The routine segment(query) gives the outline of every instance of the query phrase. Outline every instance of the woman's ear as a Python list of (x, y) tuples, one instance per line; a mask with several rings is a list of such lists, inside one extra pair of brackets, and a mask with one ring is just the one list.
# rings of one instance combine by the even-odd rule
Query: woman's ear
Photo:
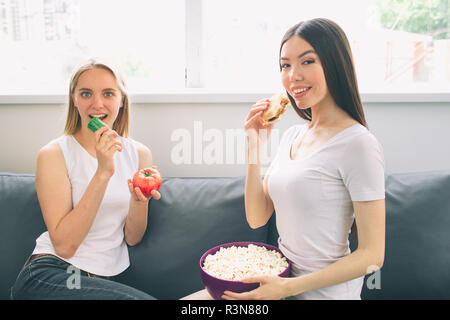
[(77, 103), (76, 99), (72, 93), (71, 96), (71, 97), (74, 107), (77, 108)]

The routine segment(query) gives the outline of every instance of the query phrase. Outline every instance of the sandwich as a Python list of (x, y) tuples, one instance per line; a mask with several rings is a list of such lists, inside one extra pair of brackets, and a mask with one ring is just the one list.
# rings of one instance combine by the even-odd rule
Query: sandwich
[(269, 107), (263, 112), (262, 117), (265, 122), (265, 124), (269, 123), (273, 123), (279, 121), (289, 105), (290, 105), (290, 101), (286, 94), (282, 93), (283, 94), (278, 94), (271, 97)]

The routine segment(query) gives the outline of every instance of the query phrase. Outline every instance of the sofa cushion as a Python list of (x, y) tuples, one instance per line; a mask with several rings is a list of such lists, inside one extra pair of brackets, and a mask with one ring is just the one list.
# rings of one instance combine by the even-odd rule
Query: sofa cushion
[(0, 275), (0, 299), (9, 299), (9, 289), (14, 283), (19, 271), (34, 248), (36, 239), (40, 234), (46, 230), (43, 220), (35, 189), (35, 180), (34, 175), (28, 174), (0, 173)]
[(151, 200), (150, 204), (147, 230), (141, 243), (129, 249), (132, 265), (120, 276), (118, 280), (144, 291), (160, 299), (177, 299), (193, 292), (204, 288), (200, 279), (199, 260), (202, 254), (210, 248), (223, 243), (238, 241), (246, 241), (267, 242), (267, 226), (252, 230), (248, 225), (245, 218), (244, 197), (245, 177), (238, 178), (171, 178), (164, 180), (160, 190), (162, 197), (159, 201)]
[[(450, 174), (447, 170), (438, 172), (430, 172), (389, 175), (386, 180), (386, 244), (384, 264), (379, 274), (380, 284), (380, 289), (369, 290), (365, 282), (362, 294), (362, 299), (449, 299), (450, 293)], [(376, 278), (374, 277), (370, 280), (375, 284)]]

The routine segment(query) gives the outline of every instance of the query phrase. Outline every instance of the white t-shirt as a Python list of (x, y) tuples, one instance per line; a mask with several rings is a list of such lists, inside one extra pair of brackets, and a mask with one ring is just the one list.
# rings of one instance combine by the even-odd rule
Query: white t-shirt
[[(32, 254), (47, 253), (55, 255), (82, 270), (102, 276), (113, 276), (122, 272), (130, 265), (127, 245), (124, 240), (124, 233), (123, 229), (129, 208), (130, 194), (126, 180), (133, 177), (138, 168), (139, 161), (137, 149), (133, 140), (121, 137), (115, 138), (122, 143), (123, 148), (122, 152), (116, 152), (114, 156), (115, 172), (109, 182), (102, 201), (93, 223), (87, 235), (78, 248), (74, 256), (68, 259), (64, 259), (56, 254), (50, 239), (48, 231), (44, 232), (36, 241), (36, 246)], [(97, 159), (91, 156), (77, 141), (73, 136), (62, 136), (56, 140), (63, 152), (72, 190), (72, 199), (74, 207), (78, 204), (97, 169), (98, 165)]]
[[(385, 198), (384, 170), (384, 159), (382, 147), (373, 135), (362, 125), (356, 124), (339, 132), (306, 158), (293, 160), (289, 157), (294, 138), (305, 133), (308, 125), (297, 125), (288, 129), (282, 137), (277, 155), (273, 162), (268, 182), (268, 190), (276, 212), (276, 223), (279, 234), (279, 247), (292, 264), (293, 275), (298, 276), (324, 268), (350, 253), (348, 237), (354, 220), (354, 215), (352, 201), (367, 201)], [(300, 299), (359, 299), (363, 281), (363, 277), (337, 285), (308, 292), (296, 297)]]

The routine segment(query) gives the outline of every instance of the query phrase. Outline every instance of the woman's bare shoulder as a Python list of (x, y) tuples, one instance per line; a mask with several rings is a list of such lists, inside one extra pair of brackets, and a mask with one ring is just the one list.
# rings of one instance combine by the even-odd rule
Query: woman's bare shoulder
[(40, 149), (38, 153), (38, 166), (43, 164), (50, 166), (56, 166), (61, 165), (65, 168), (64, 156), (62, 152), (61, 148), (57, 140), (58, 139), (55, 139), (49, 142)]

